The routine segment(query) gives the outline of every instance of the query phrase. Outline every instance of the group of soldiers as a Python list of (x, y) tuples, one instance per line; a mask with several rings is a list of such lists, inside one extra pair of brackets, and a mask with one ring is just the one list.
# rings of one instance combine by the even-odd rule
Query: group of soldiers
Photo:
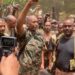
[(24, 7), (18, 16), (18, 18), (15, 17), (16, 9), (13, 16), (13, 13), (9, 13), (8, 16), (0, 18), (0, 39), (1, 37), (1, 36), (12, 37), (16, 37), (17, 39), (17, 46), (14, 48), (12, 48), (11, 52), (7, 51), (7, 56), (3, 55), (4, 53), (4, 52), (0, 46), (0, 75), (75, 75), (75, 43), (75, 37), (74, 35), (75, 31), (75, 27), (74, 18), (68, 18), (63, 21), (63, 22), (52, 19), (51, 18), (49, 13), (45, 14), (45, 16), (39, 15), (32, 13), (33, 14), (28, 14), (29, 9), (35, 4), (37, 4), (37, 1), (35, 0), (28, 0)]

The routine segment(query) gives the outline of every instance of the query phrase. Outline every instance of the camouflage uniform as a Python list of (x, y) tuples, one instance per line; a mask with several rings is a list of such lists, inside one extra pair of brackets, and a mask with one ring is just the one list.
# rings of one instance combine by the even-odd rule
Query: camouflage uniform
[[(28, 30), (25, 35), (25, 38), (23, 36), (23, 40), (25, 39), (26, 40), (27, 44), (26, 44), (24, 49), (22, 53), (19, 58), (20, 62), (20, 66), (21, 64), (20, 69), (20, 74), (23, 75), (28, 75), (26, 74), (33, 75), (38, 75), (39, 67), (40, 69), (41, 59), (41, 53), (43, 46), (44, 48), (44, 43), (43, 38), (40, 33), (37, 32), (33, 34)], [(22, 41), (21, 43), (23, 43)], [(24, 41), (24, 42), (25, 42), (26, 41)]]

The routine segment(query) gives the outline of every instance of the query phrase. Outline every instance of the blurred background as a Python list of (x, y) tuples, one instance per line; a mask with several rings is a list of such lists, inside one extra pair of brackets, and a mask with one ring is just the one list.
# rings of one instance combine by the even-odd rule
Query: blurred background
[[(38, 4), (40, 4), (43, 11), (43, 14), (48, 12), (52, 15), (51, 16), (58, 20), (60, 19), (63, 20), (63, 19), (71, 14), (74, 15), (75, 13), (75, 0), (39, 0)], [(5, 9), (7, 5), (11, 4), (15, 5), (13, 4), (19, 3), (20, 7), (19, 10), (21, 10), (26, 2), (28, 1), (26, 0), (0, 0), (0, 16), (1, 14), (1, 13), (5, 11), (4, 9)], [(34, 6), (33, 5), (32, 9), (36, 8)]]

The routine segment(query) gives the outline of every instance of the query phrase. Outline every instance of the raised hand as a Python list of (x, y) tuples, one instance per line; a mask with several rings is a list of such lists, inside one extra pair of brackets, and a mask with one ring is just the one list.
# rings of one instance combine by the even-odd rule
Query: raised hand
[(38, 2), (38, 0), (31, 0), (34, 2)]
[(30, 0), (31, 3), (34, 4), (32, 3), (37, 3), (39, 1), (37, 0)]

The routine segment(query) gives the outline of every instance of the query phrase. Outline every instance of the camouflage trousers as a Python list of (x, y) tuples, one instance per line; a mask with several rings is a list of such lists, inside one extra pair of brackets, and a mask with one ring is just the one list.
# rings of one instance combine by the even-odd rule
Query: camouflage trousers
[(38, 70), (36, 65), (36, 67), (30, 67), (28, 68), (24, 66), (20, 66), (19, 75), (39, 75), (39, 68)]

